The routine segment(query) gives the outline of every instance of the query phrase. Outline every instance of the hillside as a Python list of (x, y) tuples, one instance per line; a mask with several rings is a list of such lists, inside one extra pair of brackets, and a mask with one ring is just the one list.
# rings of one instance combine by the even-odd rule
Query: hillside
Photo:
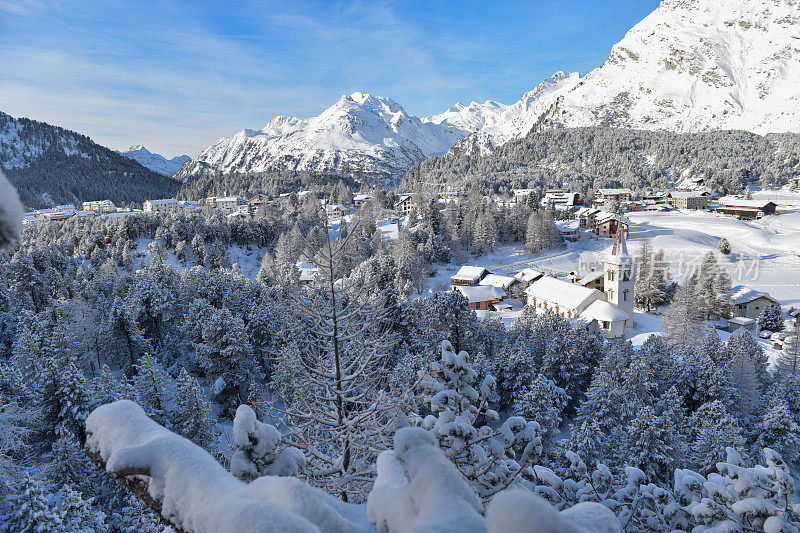
[(180, 184), (148, 169), (136, 162), (114, 151), (94, 143), (90, 138), (66, 129), (45, 123), (23, 118), (16, 119), (0, 111), (0, 164), (18, 191), (23, 202), (29, 209), (63, 203), (72, 203), (98, 199), (109, 199), (118, 204), (125, 202), (142, 202), (149, 198), (170, 197), (176, 193)]

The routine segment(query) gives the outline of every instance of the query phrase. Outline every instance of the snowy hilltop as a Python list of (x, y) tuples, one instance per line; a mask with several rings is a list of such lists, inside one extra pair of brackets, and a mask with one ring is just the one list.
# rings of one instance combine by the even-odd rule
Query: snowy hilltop
[(797, 84), (800, 77), (800, 7), (794, 0), (725, 0), (664, 0), (655, 11), (634, 27), (612, 50), (604, 65), (585, 76), (579, 86), (565, 95), (557, 111), (557, 120), (566, 127), (601, 125), (686, 132), (739, 129), (761, 134), (798, 131), (800, 120), (800, 92)]
[(131, 147), (126, 151), (119, 152), (124, 156), (139, 162), (143, 166), (153, 171), (165, 176), (171, 176), (177, 172), (184, 163), (191, 160), (191, 156), (183, 155), (169, 159), (159, 154), (153, 153), (148, 150), (142, 145), (136, 145)]

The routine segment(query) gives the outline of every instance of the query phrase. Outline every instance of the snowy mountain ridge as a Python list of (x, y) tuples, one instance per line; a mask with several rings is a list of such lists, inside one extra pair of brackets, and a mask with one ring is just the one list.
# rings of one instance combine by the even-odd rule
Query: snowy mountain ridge
[(399, 104), (388, 98), (357, 92), (341, 97), (336, 103), (315, 117), (305, 118), (276, 116), (260, 130), (243, 129), (231, 137), (223, 138), (205, 149), (193, 160), (182, 168), (175, 177), (183, 181), (189, 181), (194, 177), (210, 172), (231, 172), (256, 173), (274, 170), (302, 170), (324, 173), (349, 173), (379, 176), (385, 178), (397, 177), (407, 168), (416, 162), (432, 155), (441, 155), (467, 133), (447, 125), (426, 122), (406, 112)]
[(456, 104), (444, 112), (424, 118), (414, 117), (389, 98), (358, 93), (346, 96), (315, 118), (275, 116), (261, 131), (243, 130), (208, 147), (175, 177), (185, 182), (205, 173), (260, 172), (271, 170), (300, 170), (383, 176), (392, 182), (418, 160), (448, 152), (485, 154), (510, 140), (526, 136), (537, 122), (564, 127), (603, 126), (688, 133), (718, 130), (739, 129), (761, 134), (800, 131), (800, 4), (795, 0), (663, 0), (657, 9), (630, 30), (612, 49), (605, 63), (585, 76), (558, 71), (509, 106), (489, 99), (483, 103)]
[(159, 154), (153, 153), (148, 150), (142, 144), (131, 146), (127, 151), (120, 151), (120, 154), (136, 161), (146, 168), (165, 176), (169, 177), (176, 173), (184, 163), (192, 159), (187, 155), (177, 156), (169, 159)]

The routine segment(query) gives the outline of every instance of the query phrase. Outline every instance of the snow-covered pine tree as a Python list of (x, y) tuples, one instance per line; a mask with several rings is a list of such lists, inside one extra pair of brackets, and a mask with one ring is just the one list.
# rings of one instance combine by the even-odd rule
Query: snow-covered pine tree
[(731, 247), (730, 243), (727, 239), (723, 237), (719, 242), (718, 244), (718, 248), (720, 252), (724, 255), (727, 255), (731, 253)]
[(446, 456), (450, 459), (467, 479), (484, 501), (506, 488), (520, 482), (520, 475), (540, 458), (543, 450), (540, 425), (515, 415), (504, 421), (497, 429), (492, 429), (487, 423), (499, 420), (498, 414), (489, 407), (489, 402), (495, 391), (496, 382), (493, 377), (488, 375), (478, 382), (478, 374), (471, 366), (468, 354), (463, 351), (456, 354), (448, 341), (441, 341), (441, 360), (433, 363), (430, 376), (422, 380), (420, 384), (432, 414), (422, 417), (416, 414), (410, 416), (411, 422), (433, 432)]
[(778, 332), (784, 330), (784, 320), (783, 313), (780, 306), (776, 304), (773, 304), (766, 307), (762, 312), (758, 319), (758, 325), (761, 330), (766, 330), (774, 332)]
[(703, 332), (702, 319), (702, 312), (699, 308), (694, 282), (690, 277), (676, 291), (671, 303), (662, 318), (662, 325), (669, 341), (674, 344), (697, 345), (702, 337)]
[(156, 421), (161, 424), (166, 424), (168, 418), (169, 394), (168, 390), (170, 378), (156, 358), (148, 353), (144, 353), (134, 365), (135, 371), (132, 381), (137, 403)]
[(0, 518), (0, 532), (5, 533), (59, 533), (64, 531), (64, 525), (59, 512), (50, 505), (44, 492), (36, 480), (26, 473), (24, 478), (17, 488), (16, 492), (8, 497), (13, 507), (11, 511)]
[(104, 533), (109, 531), (105, 514), (101, 511), (95, 510), (93, 499), (85, 500), (80, 493), (74, 490), (68, 485), (64, 485), (60, 490), (53, 495), (54, 508), (60, 515), (63, 523), (64, 531), (73, 532), (81, 532)]
[(758, 427), (759, 433), (757, 441), (758, 448), (769, 448), (777, 451), (786, 462), (793, 464), (800, 458), (800, 427), (797, 423), (785, 400), (775, 395), (764, 411), (761, 418), (761, 422)]
[(216, 439), (214, 428), (214, 422), (210, 415), (211, 407), (206, 400), (202, 389), (197, 380), (182, 368), (176, 382), (176, 390), (173, 404), (170, 408), (170, 420), (174, 431), (202, 447), (210, 451)]
[(691, 451), (693, 462), (698, 468), (700, 473), (706, 473), (713, 470), (715, 464), (725, 460), (725, 449), (729, 447), (741, 451), (744, 443), (741, 433), (741, 429), (735, 418), (728, 413), (723, 403), (717, 400), (702, 405), (693, 415), (692, 425), (694, 429), (694, 436), (691, 446)]
[(562, 415), (569, 399), (565, 390), (557, 386), (553, 381), (546, 378), (539, 372), (525, 390), (514, 403), (514, 413), (528, 420), (536, 420), (540, 426), (543, 450), (547, 452), (552, 452), (555, 443), (560, 434), (560, 427), (562, 420)]

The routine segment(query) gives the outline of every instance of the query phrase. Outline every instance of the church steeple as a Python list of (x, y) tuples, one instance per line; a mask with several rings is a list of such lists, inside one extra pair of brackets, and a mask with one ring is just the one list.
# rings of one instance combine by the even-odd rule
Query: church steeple
[(607, 301), (621, 308), (628, 314), (629, 318), (626, 322), (626, 327), (633, 327), (634, 289), (633, 266), (633, 259), (628, 252), (623, 226), (620, 219), (617, 226), (617, 231), (612, 249), (605, 262), (605, 275), (604, 286)]

